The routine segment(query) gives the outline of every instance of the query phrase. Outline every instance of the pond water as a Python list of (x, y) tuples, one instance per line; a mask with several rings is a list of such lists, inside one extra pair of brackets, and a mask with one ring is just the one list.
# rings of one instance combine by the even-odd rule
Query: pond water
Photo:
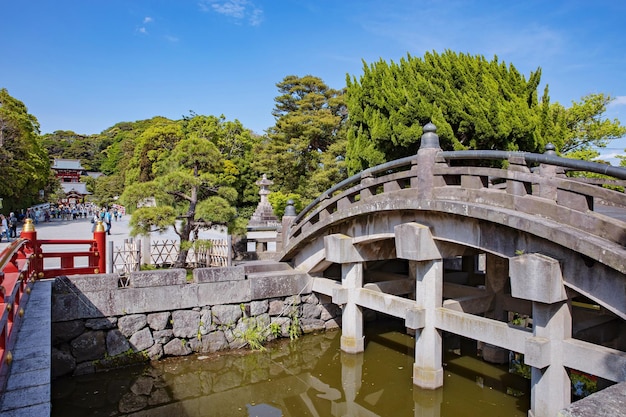
[(401, 322), (392, 320), (368, 323), (366, 331), (366, 351), (361, 354), (346, 354), (340, 350), (340, 331), (304, 336), (294, 341), (279, 341), (269, 344), (266, 351), (241, 351), (167, 359), (149, 364), (104, 373), (58, 379), (52, 383), (52, 417), (119, 416), (145, 417), (150, 416), (202, 417), (215, 416), (268, 417), (291, 416), (392, 416), (396, 417), (411, 416), (526, 416), (529, 408), (530, 385), (528, 380), (508, 372), (508, 366), (494, 366), (483, 361), (475, 355), (475, 342), (467, 341), (460, 346), (464, 354), (445, 353), (444, 387), (437, 390), (422, 390), (412, 385), (412, 370), (414, 359), (414, 338), (405, 334)]

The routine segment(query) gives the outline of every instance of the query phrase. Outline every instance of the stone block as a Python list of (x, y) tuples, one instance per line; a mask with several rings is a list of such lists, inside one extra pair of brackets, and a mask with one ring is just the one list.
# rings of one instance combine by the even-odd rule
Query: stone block
[(305, 273), (295, 271), (290, 273), (268, 273), (249, 275), (248, 280), (250, 283), (251, 298), (254, 300), (288, 296), (298, 294), (307, 294), (311, 292), (312, 279)]
[(241, 266), (236, 266), (232, 267), (206, 268), (196, 268), (193, 272), (194, 282), (199, 283), (208, 283), (226, 281), (239, 281), (245, 279), (245, 269)]
[(249, 262), (242, 265), (245, 274), (253, 274), (266, 272), (289, 271), (294, 269), (287, 263), (282, 262), (266, 261), (260, 261), (258, 262)]
[(349, 294), (349, 290), (346, 288), (340, 287), (336, 287), (338, 288), (333, 288), (332, 295), (332, 302), (338, 305), (343, 305), (347, 303), (348, 301)]
[(417, 223), (405, 223), (394, 227), (397, 258), (418, 261), (424, 261), (441, 259), (442, 257), (436, 244), (428, 227)]
[(562, 276), (561, 267), (559, 261), (545, 255), (537, 253), (525, 254), (512, 258), (509, 263), (509, 273), (511, 281), (511, 295), (515, 297), (543, 303), (550, 304), (566, 300), (567, 298)]
[(55, 279), (53, 286), (53, 293), (66, 293), (73, 294), (79, 292), (85, 292), (106, 291), (118, 288), (118, 284), (119, 276), (116, 274), (93, 274), (91, 275), (80, 275), (62, 276)]
[(324, 237), (324, 241), (325, 257), (327, 261), (338, 263), (345, 263), (362, 262), (364, 260), (357, 251), (353, 244), (351, 237), (340, 234), (329, 235)]
[(138, 288), (164, 286), (179, 285), (186, 284), (186, 269), (164, 269), (162, 270), (152, 270), (131, 272), (129, 283), (129, 287)]
[(409, 309), (406, 313), (405, 326), (410, 329), (422, 329), (425, 325), (425, 309)]
[(215, 305), (233, 303), (242, 303), (249, 302), (251, 299), (250, 283), (247, 279), (242, 281), (237, 281), (219, 282), (199, 284), (197, 285), (198, 289), (197, 297), (199, 305)]
[(198, 304), (198, 284), (185, 284), (179, 285), (137, 288), (122, 288), (112, 295), (110, 302), (110, 307), (111, 315), (118, 315), (142, 313), (149, 313), (168, 310), (183, 309), (192, 308), (203, 304)]
[(528, 337), (525, 342), (524, 363), (527, 365), (540, 369), (542, 369), (550, 365), (550, 343), (549, 339), (541, 337)]

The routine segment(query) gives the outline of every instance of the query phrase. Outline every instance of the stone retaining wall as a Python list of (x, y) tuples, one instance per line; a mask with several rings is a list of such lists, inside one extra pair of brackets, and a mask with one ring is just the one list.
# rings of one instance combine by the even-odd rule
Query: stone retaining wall
[(188, 282), (185, 269), (133, 272), (123, 287), (118, 276), (110, 274), (61, 277), (54, 281), (52, 301), (52, 369), (53, 377), (91, 373), (149, 359), (157, 359), (167, 356), (178, 356), (254, 346), (255, 342), (339, 328), (341, 310), (328, 297), (311, 293), (310, 276), (282, 267), (277, 271), (275, 267), (243, 267), (194, 269), (193, 279)]

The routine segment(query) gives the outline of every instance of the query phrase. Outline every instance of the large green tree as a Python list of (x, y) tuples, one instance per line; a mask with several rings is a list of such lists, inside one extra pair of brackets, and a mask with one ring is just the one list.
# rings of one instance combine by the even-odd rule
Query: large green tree
[(508, 65), (495, 57), (490, 61), (482, 57), (447, 51), (440, 53), (426, 53), (422, 59), (408, 55), (397, 63), (380, 60), (370, 65), (364, 63), (363, 74), (359, 79), (347, 77), (346, 101), (349, 112), (348, 142), (346, 155), (348, 167), (351, 173), (417, 152), (423, 125), (431, 121), (437, 126), (441, 146), (445, 150), (485, 149), (541, 152), (548, 142), (555, 143), (558, 153), (579, 157), (591, 155), (590, 150), (625, 134), (624, 127), (616, 120), (607, 120), (603, 115), (611, 98), (602, 94), (592, 94), (566, 108), (557, 103), (551, 104), (547, 85), (540, 99), (538, 92), (541, 75), (540, 67), (525, 78), (512, 64)]
[(261, 137), (254, 134), (237, 120), (229, 121), (222, 115), (218, 117), (198, 115), (191, 111), (190, 116), (183, 118), (182, 123), (183, 133), (187, 136), (209, 141), (215, 145), (223, 159), (220, 180), (223, 183), (229, 184), (237, 190), (238, 195), (237, 206), (242, 207), (254, 205), (258, 202), (258, 189), (253, 185), (258, 179), (258, 173), (253, 169), (252, 165), (256, 157), (255, 148), (261, 141)]
[[(344, 149), (344, 124), (347, 114), (342, 91), (329, 88), (320, 78), (310, 75), (300, 77), (290, 74), (277, 84), (279, 94), (275, 99), (275, 106), (272, 113), (276, 120), (275, 125), (268, 129), (267, 136), (258, 153), (258, 160), (255, 166), (258, 172), (267, 174), (274, 182), (274, 189), (285, 194), (296, 193), (307, 199), (314, 198), (335, 180), (345, 178), (345, 169), (342, 169)], [(327, 170), (331, 177), (325, 175), (321, 172)]]
[[(228, 225), (235, 217), (236, 211), (233, 205), (237, 198), (236, 190), (220, 182), (219, 175), (223, 161), (218, 149), (212, 142), (193, 137), (180, 140), (169, 154), (155, 168), (157, 174), (154, 179), (144, 182), (137, 182), (127, 187), (122, 197), (123, 201), (131, 207), (140, 207), (133, 212), (130, 223), (133, 235), (144, 234), (173, 227), (180, 238), (180, 252), (175, 266), (184, 267), (191, 240), (197, 240), (198, 230), (210, 228), (216, 225)], [(156, 205), (141, 208), (142, 203), (153, 198)]]
[(10, 96), (7, 90), (3, 88), (0, 92), (0, 170), (3, 176), (3, 181), (0, 181), (0, 196), (3, 200), (4, 208), (15, 209), (26, 207), (39, 200), (39, 191), (45, 189), (48, 184), (53, 181), (51, 174), (50, 163), (47, 153), (40, 141), (39, 132), (39, 124), (36, 118), (29, 113), (24, 103)]
[(597, 149), (605, 147), (613, 140), (626, 135), (626, 127), (620, 124), (618, 119), (609, 120), (604, 115), (607, 107), (614, 99), (609, 95), (601, 93), (594, 93), (583, 97), (579, 102), (573, 101), (570, 108), (566, 108), (558, 103), (550, 104), (548, 100), (541, 103), (540, 115), (541, 119), (541, 134), (548, 141), (554, 144), (559, 152), (566, 156), (578, 159), (592, 159), (599, 155)]
[(422, 59), (408, 55), (397, 63), (388, 63), (382, 60), (370, 65), (364, 64), (364, 73), (359, 79), (347, 77), (346, 101), (349, 113), (347, 161), (351, 173), (368, 167), (415, 153), (418, 148), (423, 125), (431, 121), (437, 126), (442, 148), (449, 150), (483, 149), (518, 150), (536, 151), (543, 145), (537, 128), (538, 118), (536, 109), (538, 105), (537, 90), (540, 80), (541, 69), (531, 73), (527, 80), (513, 65), (507, 65), (496, 58), (490, 61), (482, 57), (447, 51), (443, 53), (426, 53)]

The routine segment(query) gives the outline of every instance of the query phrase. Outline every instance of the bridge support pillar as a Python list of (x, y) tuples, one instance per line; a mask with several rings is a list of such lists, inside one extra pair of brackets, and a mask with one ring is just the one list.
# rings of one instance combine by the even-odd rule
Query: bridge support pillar
[(363, 316), (362, 308), (355, 303), (354, 298), (354, 290), (362, 287), (363, 281), (363, 262), (355, 262), (353, 263), (346, 263), (342, 264), (342, 287), (348, 289), (348, 300), (343, 309), (342, 318), (342, 323), (341, 350), (348, 353), (359, 353), (364, 351)]
[(571, 306), (566, 295), (559, 261), (542, 254), (526, 254), (510, 259), (511, 294), (516, 297), (532, 300), (533, 336), (527, 339), (525, 345), (525, 363), (531, 366), (531, 404), (530, 417), (549, 416), (557, 415), (559, 411), (571, 404), (571, 383), (564, 365), (564, 356), (563, 341), (572, 338), (572, 321)]
[(415, 354), (415, 361), (413, 369), (413, 383), (420, 387), (428, 389), (435, 389), (443, 386), (442, 347), (442, 338), (441, 333), (435, 326), (435, 317), (436, 309), (442, 306), (443, 261), (441, 259), (426, 261), (409, 261), (409, 273), (416, 281), (416, 305), (425, 310), (424, 327), (416, 330), (415, 341), (416, 345)]

